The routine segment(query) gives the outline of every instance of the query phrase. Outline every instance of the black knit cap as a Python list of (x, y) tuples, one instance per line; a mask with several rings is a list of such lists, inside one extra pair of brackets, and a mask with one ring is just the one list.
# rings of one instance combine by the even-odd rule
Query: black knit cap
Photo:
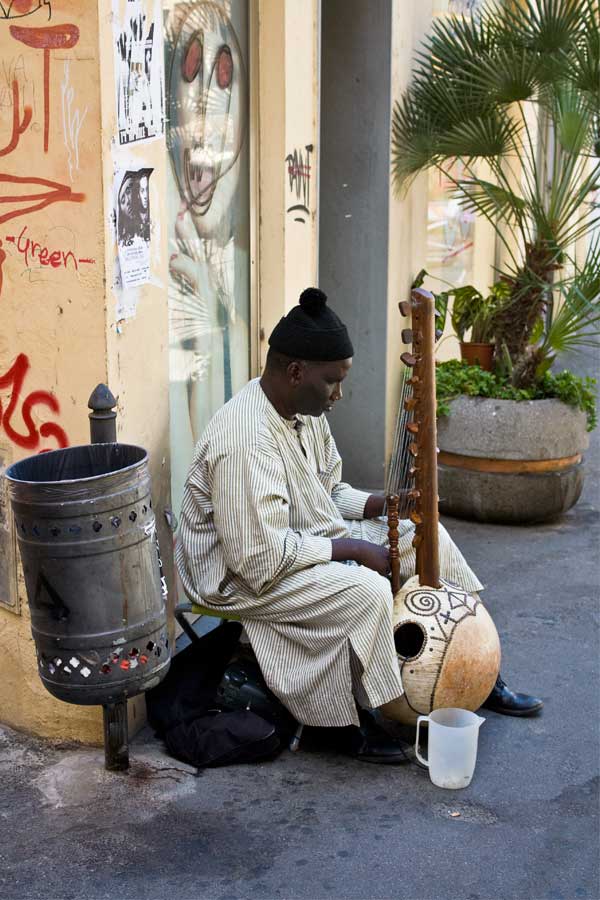
[(270, 335), (268, 343), (273, 350), (294, 358), (315, 361), (337, 361), (353, 357), (354, 351), (346, 327), (335, 313), (327, 305), (327, 295), (319, 289), (312, 287), (304, 290), (299, 299), (299, 305), (293, 308), (286, 316), (281, 319)]

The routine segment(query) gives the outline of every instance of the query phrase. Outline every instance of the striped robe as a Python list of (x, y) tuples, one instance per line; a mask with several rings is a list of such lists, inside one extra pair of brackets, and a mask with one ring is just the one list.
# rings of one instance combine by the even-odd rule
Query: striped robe
[[(185, 486), (176, 558), (186, 595), (207, 607), (239, 613), (267, 684), (299, 721), (307, 725), (340, 726), (358, 723), (355, 698), (364, 705), (375, 708), (403, 694), (402, 684), (393, 641), (391, 588), (389, 581), (366, 567), (332, 561), (332, 538), (359, 537), (382, 544), (388, 539), (385, 520), (361, 520), (368, 494), (341, 482), (341, 461), (325, 416), (284, 419), (275, 410), (255, 378), (214, 415), (197, 446)], [(441, 528), (441, 575), (473, 591), (482, 587), (445, 531)], [(401, 566), (404, 576), (414, 575), (413, 524), (402, 521), (400, 544)]]

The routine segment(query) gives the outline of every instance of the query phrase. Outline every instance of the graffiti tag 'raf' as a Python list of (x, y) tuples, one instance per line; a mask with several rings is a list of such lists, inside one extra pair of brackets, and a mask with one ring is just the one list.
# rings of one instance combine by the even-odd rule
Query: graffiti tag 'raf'
[(311, 170), (310, 155), (314, 149), (313, 144), (307, 144), (303, 151), (297, 149), (286, 156), (285, 160), (287, 168), (289, 190), (297, 202), (287, 208), (287, 213), (294, 213), (294, 220), (305, 224), (306, 218), (309, 214), (310, 190), (310, 174)]
[[(14, 444), (23, 449), (32, 450), (39, 448), (42, 438), (54, 438), (60, 448), (67, 447), (69, 443), (66, 433), (58, 424), (51, 422), (44, 422), (37, 428), (32, 416), (35, 407), (46, 407), (56, 414), (60, 414), (60, 407), (56, 398), (49, 392), (41, 390), (31, 391), (21, 403), (20, 411), (27, 433), (18, 432), (13, 426), (13, 417), (18, 408), (25, 378), (30, 367), (29, 358), (21, 352), (7, 372), (0, 376), (0, 392), (10, 391), (8, 402), (5, 412), (0, 399), (0, 427)], [(53, 448), (42, 448), (42, 452)]]

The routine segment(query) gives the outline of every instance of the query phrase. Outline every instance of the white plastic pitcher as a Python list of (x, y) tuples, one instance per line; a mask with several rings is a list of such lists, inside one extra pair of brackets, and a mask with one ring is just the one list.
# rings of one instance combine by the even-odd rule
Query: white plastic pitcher
[[(432, 711), (428, 716), (419, 716), (417, 722), (415, 751), (419, 761), (428, 767), (431, 780), (436, 786), (448, 789), (457, 789), (467, 787), (470, 783), (475, 769), (479, 728), (485, 719), (472, 712), (457, 708), (443, 708)], [(424, 759), (419, 752), (419, 730), (422, 722), (427, 722), (429, 728), (428, 759)]]

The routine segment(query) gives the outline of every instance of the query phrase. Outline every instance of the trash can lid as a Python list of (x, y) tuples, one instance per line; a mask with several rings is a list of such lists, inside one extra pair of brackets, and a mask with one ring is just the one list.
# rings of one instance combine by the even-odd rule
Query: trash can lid
[(146, 449), (135, 445), (118, 443), (91, 444), (60, 449), (31, 456), (12, 464), (5, 472), (7, 480), (18, 483), (41, 484), (88, 481), (108, 475), (122, 472), (148, 461)]

